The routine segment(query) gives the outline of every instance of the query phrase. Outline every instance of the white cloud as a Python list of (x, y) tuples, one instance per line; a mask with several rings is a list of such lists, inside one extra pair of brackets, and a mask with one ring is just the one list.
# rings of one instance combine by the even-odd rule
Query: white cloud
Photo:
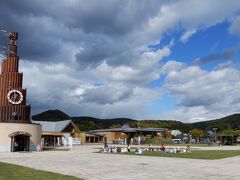
[(231, 1), (222, 0), (224, 1), (212, 0), (207, 0), (203, 4), (201, 0), (197, 0), (193, 1), (178, 1), (171, 3), (166, 3), (161, 6), (157, 15), (149, 18), (148, 23), (144, 24), (140, 32), (135, 33), (137, 37), (144, 37), (149, 36), (148, 40), (153, 40), (149, 42), (155, 42), (154, 39), (161, 37), (162, 33), (167, 32), (178, 30), (185, 30), (185, 35), (183, 35), (182, 40), (187, 40), (191, 34), (195, 33), (194, 31), (199, 28), (207, 28), (228, 19), (233, 16), (239, 11), (240, 3), (239, 1), (229, 0)]
[(190, 66), (183, 69), (170, 71), (166, 77), (166, 82), (164, 86), (164, 89), (177, 99), (177, 105), (176, 109), (171, 112), (169, 112), (169, 116), (185, 121), (189, 121), (208, 120), (238, 112), (240, 107), (240, 96), (238, 92), (240, 91), (240, 70), (233, 67), (227, 67), (213, 70), (209, 72), (203, 70), (198, 67)]
[(173, 72), (178, 71), (186, 67), (186, 65), (184, 63), (175, 61), (174, 60), (170, 60), (166, 62), (161, 68), (162, 75), (163, 74), (168, 74), (169, 72)]
[(180, 120), (180, 121), (189, 123), (193, 122), (209, 120), (224, 117), (222, 116), (226, 115), (225, 113), (215, 112), (210, 112), (203, 106), (195, 106), (193, 107), (178, 107), (178, 108), (174, 110), (169, 112), (165, 112), (161, 114), (161, 117), (166, 117), (170, 119), (175, 119)]
[(229, 32), (235, 35), (240, 36), (240, 27), (239, 29), (240, 25), (240, 16), (237, 16), (233, 21), (229, 29)]
[(184, 43), (186, 43), (191, 36), (197, 32), (196, 30), (190, 30), (188, 31), (187, 31), (184, 33), (183, 34), (180, 38), (180, 41)]
[[(159, 67), (159, 61), (165, 56), (169, 55), (170, 51), (167, 47), (154, 52), (150, 52), (148, 51), (139, 56), (139, 62), (132, 66), (118, 66), (116, 67), (108, 65), (105, 61), (94, 69), (88, 68), (79, 72), (69, 64), (65, 64), (61, 62), (57, 63), (47, 63), (49, 64), (27, 61), (21, 61), (21, 71), (24, 71), (24, 76), (25, 80), (24, 87), (28, 88), (30, 102), (33, 102), (33, 109), (42, 110), (42, 105), (46, 108), (59, 108), (67, 112), (69, 111), (75, 115), (88, 115), (89, 111), (87, 108), (94, 109), (94, 115), (98, 117), (119, 117), (147, 118), (148, 112), (146, 107), (156, 98), (158, 97), (160, 93), (158, 89), (152, 89), (144, 86), (153, 80), (158, 79), (161, 73), (158, 68)], [(139, 115), (139, 109), (141, 109), (141, 113)], [(32, 78), (32, 74), (34, 74), (34, 78)]]

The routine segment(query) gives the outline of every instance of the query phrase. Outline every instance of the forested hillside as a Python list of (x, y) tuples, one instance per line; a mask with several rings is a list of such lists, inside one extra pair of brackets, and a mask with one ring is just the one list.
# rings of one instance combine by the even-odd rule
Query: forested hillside
[(71, 119), (78, 125), (79, 129), (83, 131), (87, 131), (95, 129), (103, 129), (116, 127), (120, 127), (125, 124), (129, 124), (130, 127), (144, 127), (142, 128), (151, 127), (159, 127), (173, 129), (178, 129), (184, 132), (188, 132), (192, 129), (197, 128), (205, 131), (212, 130), (212, 128), (218, 128), (218, 131), (222, 131), (228, 129), (240, 129), (240, 114), (235, 114), (219, 119), (199, 122), (193, 123), (184, 123), (179, 121), (173, 120), (136, 120), (125, 118), (106, 119), (102, 119), (90, 117), (70, 117), (65, 113), (59, 110), (49, 110), (33, 116), (32, 118), (33, 120), (52, 121), (58, 121), (62, 120)]

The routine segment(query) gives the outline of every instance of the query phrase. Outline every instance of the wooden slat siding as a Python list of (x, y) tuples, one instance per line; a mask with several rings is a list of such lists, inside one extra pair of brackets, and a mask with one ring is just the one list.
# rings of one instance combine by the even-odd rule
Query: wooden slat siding
[(14, 72), (12, 73), (5, 73), (0, 75), (0, 88), (4, 89), (7, 88), (17, 88), (22, 87), (22, 83), (23, 75), (22, 73)]
[[(4, 121), (2, 120), (2, 116), (0, 116), (0, 122)], [(2, 109), (0, 107), (0, 114), (2, 114)]]
[(8, 119), (9, 116), (8, 111), (9, 106), (6, 106), (5, 109), (5, 120), (8, 121), (9, 121), (9, 117)]
[(2, 92), (1, 91), (3, 91), (3, 89), (0, 89), (0, 103), (1, 107), (3, 104), (3, 99), (4, 101), (3, 96), (2, 94), (4, 93)]
[(22, 73), (16, 73), (16, 85), (18, 85), (18, 87), (22, 87), (22, 83), (23, 75)]
[(1, 112), (0, 121), (3, 122), (4, 122), (3, 114), (4, 112), (3, 113), (4, 109), (2, 108), (0, 108), (0, 114)]
[[(8, 122), (27, 123), (31, 123), (30, 120), (30, 106), (26, 106), (26, 89), (22, 89), (23, 78), (23, 74), (18, 72), (19, 68), (19, 58), (17, 54), (17, 46), (14, 44), (9, 43), (8, 48), (8, 53), (7, 58), (3, 60), (1, 65), (0, 84), (0, 122)], [(7, 95), (9, 91), (14, 89), (19, 90), (23, 95), (23, 100), (20, 104), (14, 105), (10, 103), (7, 99)], [(19, 120), (12, 120), (12, 112), (17, 112), (19, 116)]]
[(6, 115), (6, 108), (4, 108), (3, 111), (3, 118), (4, 122), (7, 122)]
[(4, 109), (2, 107), (1, 109), (2, 117), (1, 115), (2, 118), (3, 123), (4, 121)]
[[(0, 122), (14, 122), (19, 121), (23, 122), (28, 123), (30, 122), (29, 117), (30, 119), (30, 106), (20, 105), (16, 105), (14, 106), (8, 106), (0, 107)], [(19, 119), (15, 121), (15, 120), (12, 119), (12, 112), (16, 112), (17, 111), (19, 115)]]
[[(19, 58), (17, 57), (9, 57), (5, 60), (4, 60), (2, 64), (3, 64), (2, 69), (2, 73), (18, 72)], [(7, 60), (7, 64), (6, 62)]]
[(18, 120), (25, 119), (26, 119), (24, 112), (26, 112), (22, 109), (24, 108), (20, 108), (20, 111), (18, 119), (19, 118)]
[[(1, 114), (0, 118), (0, 122), (4, 122), (3, 116)], [(0, 108), (0, 113), (3, 114), (3, 110), (4, 109)]]
[(23, 102), (22, 100), (21, 105), (26, 105), (26, 91), (28, 90), (24, 89), (20, 89), (22, 90), (18, 89), (22, 92), (23, 96)]
[(7, 120), (11, 120), (9, 119), (9, 115), (11, 119), (11, 115), (13, 113), (9, 110), (14, 109), (14, 106), (12, 109), (11, 106), (6, 106), (6, 109), (7, 113), (6, 111)]
[(6, 122), (6, 120), (4, 116), (5, 112), (5, 109), (2, 109), (2, 118), (3, 122)]
[(22, 108), (22, 112), (21, 110), (19, 117), (20, 119), (18, 120), (25, 119), (26, 119), (26, 110), (25, 112)]
[(7, 111), (5, 107), (4, 109), (3, 113), (4, 112), (3, 116), (4, 118), (4, 122), (7, 122)]
[(9, 105), (9, 103), (7, 99), (7, 94), (9, 90), (8, 89), (4, 89), (4, 94), (2, 95), (4, 95), (3, 99), (4, 97), (3, 105), (5, 106)]
[(3, 94), (5, 93), (1, 92), (4, 90), (2, 88), (0, 91), (0, 103), (1, 107), (4, 103), (2, 102), (4, 101)]
[(11, 66), (12, 62), (10, 57), (8, 60), (6, 71), (7, 72), (11, 72)]

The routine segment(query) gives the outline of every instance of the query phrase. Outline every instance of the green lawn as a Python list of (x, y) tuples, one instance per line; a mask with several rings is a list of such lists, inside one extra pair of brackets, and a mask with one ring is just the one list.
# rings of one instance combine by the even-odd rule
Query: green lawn
[[(162, 157), (179, 158), (183, 158), (200, 159), (205, 159), (209, 160), (227, 158), (229, 157), (240, 156), (240, 150), (194, 150), (194, 151), (187, 153), (164, 153), (157, 151), (153, 151), (143, 152), (143, 154), (137, 156), (153, 156)], [(123, 154), (128, 155), (138, 155), (133, 152), (129, 152), (125, 153), (121, 153)]]
[[(35, 180), (33, 179), (42, 180), (78, 180), (80, 179), (72, 176), (68, 176), (50, 172), (37, 170), (34, 169), (21, 166), (4, 163), (1, 163), (0, 161), (0, 180)], [(47, 167), (47, 164), (46, 165)]]
[(172, 146), (177, 147), (178, 146), (183, 147), (181, 146), (186, 147), (188, 145), (190, 145), (192, 147), (209, 147), (209, 145), (207, 144), (168, 144), (164, 146)]

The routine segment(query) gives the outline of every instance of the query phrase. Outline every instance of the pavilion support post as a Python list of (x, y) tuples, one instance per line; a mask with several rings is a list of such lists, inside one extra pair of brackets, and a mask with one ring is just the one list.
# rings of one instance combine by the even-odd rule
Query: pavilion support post
[(30, 137), (28, 137), (27, 140), (27, 151), (29, 151), (30, 141)]
[(11, 152), (15, 151), (14, 150), (14, 137), (11, 137)]
[(56, 141), (54, 136), (53, 138), (54, 142), (53, 146), (54, 144), (54, 148), (56, 145)]

